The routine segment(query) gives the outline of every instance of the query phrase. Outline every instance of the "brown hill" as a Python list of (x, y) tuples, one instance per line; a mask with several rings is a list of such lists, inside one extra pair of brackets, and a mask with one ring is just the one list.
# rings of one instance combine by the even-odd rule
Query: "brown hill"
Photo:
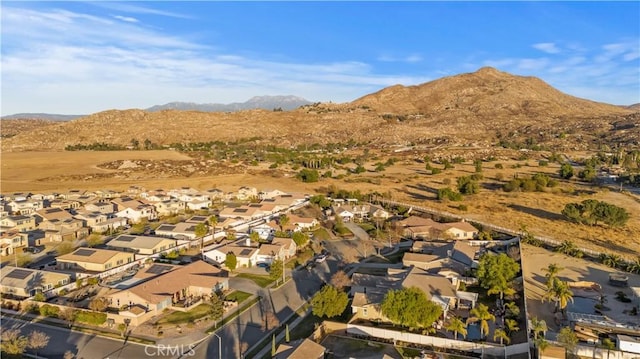
[[(604, 143), (611, 139), (637, 145), (640, 140), (640, 128), (635, 125), (637, 117), (631, 117), (634, 111), (623, 107), (589, 101), (564, 94), (537, 78), (516, 76), (490, 68), (483, 68), (476, 72), (448, 77), (416, 86), (393, 86), (346, 104), (312, 104), (293, 111), (278, 112), (262, 110), (243, 111), (235, 113), (207, 113), (187, 111), (164, 111), (151, 113), (140, 110), (110, 111), (98, 113), (76, 120), (32, 130), (3, 141), (2, 148), (6, 151), (37, 150), (62, 150), (67, 145), (101, 142), (126, 146), (135, 138), (142, 143), (146, 138), (157, 144), (211, 141), (218, 140), (229, 141), (258, 136), (262, 142), (282, 145), (356, 141), (379, 145), (408, 143), (466, 145), (491, 145), (499, 138), (517, 142), (531, 141), (557, 147), (584, 148), (589, 145)], [(615, 127), (615, 123), (632, 124)]]
[(9, 138), (17, 135), (24, 132), (28, 132), (38, 128), (46, 127), (55, 124), (56, 122), (50, 120), (36, 119), (2, 119), (0, 122), (0, 132), (2, 138)]

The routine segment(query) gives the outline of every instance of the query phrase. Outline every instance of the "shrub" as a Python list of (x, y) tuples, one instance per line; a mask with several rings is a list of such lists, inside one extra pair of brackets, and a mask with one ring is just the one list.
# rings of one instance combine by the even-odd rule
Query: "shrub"
[(40, 315), (50, 317), (58, 317), (60, 311), (59, 307), (54, 306), (46, 304), (43, 304), (39, 309), (39, 311)]
[(503, 169), (504, 167), (501, 163), (497, 163), (493, 166), (497, 169)]
[(99, 281), (98, 278), (92, 277), (93, 278), (88, 278), (87, 280), (87, 284), (90, 285), (94, 285), (98, 284)]

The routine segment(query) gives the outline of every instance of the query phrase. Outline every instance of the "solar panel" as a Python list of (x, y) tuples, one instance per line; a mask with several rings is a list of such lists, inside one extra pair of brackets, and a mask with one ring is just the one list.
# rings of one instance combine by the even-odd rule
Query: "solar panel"
[(253, 251), (250, 249), (243, 249), (240, 253), (241, 256), (245, 256), (250, 254)]
[(118, 241), (127, 242), (131, 242), (137, 237), (131, 236), (127, 236), (123, 235), (117, 238)]
[(187, 230), (184, 231), (195, 232), (195, 226), (191, 226), (185, 229)]
[(153, 264), (150, 268), (146, 270), (147, 273), (156, 274), (160, 274), (167, 271), (169, 271), (173, 268), (170, 266), (157, 264)]
[(176, 227), (172, 225), (161, 225), (161, 226), (157, 228), (157, 230), (162, 231), (171, 231)]
[(234, 210), (234, 212), (239, 213), (244, 213), (248, 211), (248, 209), (246, 208), (238, 208)]
[(90, 256), (96, 252), (95, 250), (87, 249), (79, 249), (73, 254), (80, 256)]
[(190, 219), (193, 221), (205, 221), (206, 219), (205, 217), (201, 216), (194, 216)]
[(15, 269), (5, 276), (8, 278), (22, 280), (26, 278), (30, 275), (32, 274), (32, 272), (27, 270), (21, 269)]

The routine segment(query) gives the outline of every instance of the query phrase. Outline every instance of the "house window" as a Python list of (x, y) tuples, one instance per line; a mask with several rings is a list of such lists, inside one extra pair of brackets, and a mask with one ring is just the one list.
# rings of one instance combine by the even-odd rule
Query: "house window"
[(113, 266), (112, 265), (111, 263), (107, 263), (105, 266), (105, 269), (109, 269)]
[(363, 308), (363, 316), (366, 317), (368, 316), (368, 308)]

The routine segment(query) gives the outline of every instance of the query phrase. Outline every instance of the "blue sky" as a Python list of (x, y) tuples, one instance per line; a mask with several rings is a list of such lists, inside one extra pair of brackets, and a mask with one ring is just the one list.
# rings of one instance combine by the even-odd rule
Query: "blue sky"
[(205, 103), (243, 102), (256, 95), (297, 95), (312, 101), (347, 102), (393, 84), (413, 85), (490, 66), (518, 75), (537, 76), (565, 93), (597, 101), (626, 105), (640, 102), (640, 2), (241, 2), (152, 2), (148, 1), (126, 2), (18, 2), (2, 1), (1, 6), (2, 34), (2, 115), (24, 112), (83, 114), (110, 109), (143, 108), (174, 101)]

